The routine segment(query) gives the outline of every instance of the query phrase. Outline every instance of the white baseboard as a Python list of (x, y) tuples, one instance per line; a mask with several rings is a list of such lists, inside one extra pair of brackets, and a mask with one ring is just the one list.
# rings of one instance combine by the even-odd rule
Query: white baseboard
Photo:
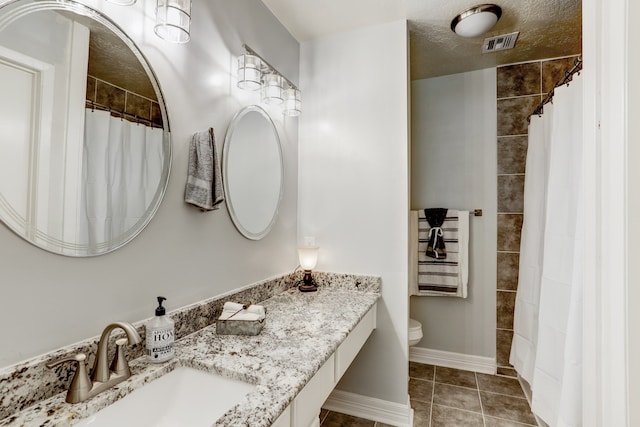
[(471, 355), (417, 347), (414, 346), (409, 349), (409, 360), (413, 362), (428, 364), (439, 366), (459, 369), (489, 374), (496, 374), (496, 362), (495, 358)]
[(391, 425), (399, 427), (413, 427), (413, 410), (408, 399), (407, 404), (396, 403), (339, 390), (334, 390), (325, 402), (323, 406), (324, 409)]

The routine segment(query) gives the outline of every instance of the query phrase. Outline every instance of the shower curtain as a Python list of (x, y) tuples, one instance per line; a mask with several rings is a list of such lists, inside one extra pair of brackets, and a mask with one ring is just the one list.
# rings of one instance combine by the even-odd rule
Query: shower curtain
[(84, 208), (80, 219), (80, 244), (103, 245), (116, 239), (115, 244), (144, 216), (158, 188), (162, 171), (163, 157), (162, 150), (163, 130), (131, 122), (111, 116), (110, 112), (87, 109), (85, 113), (85, 135), (82, 178), (83, 185), (82, 204)]
[(526, 168), (524, 216), (521, 243), (519, 279), (514, 319), (514, 336), (509, 360), (520, 376), (529, 382), (532, 390), (532, 411), (551, 426), (582, 426), (581, 414), (582, 320), (582, 257), (584, 246), (581, 201), (582, 159), (582, 88), (581, 77), (575, 75), (571, 84), (556, 89), (553, 104), (546, 104), (543, 117), (532, 117), (529, 129), (529, 139)]

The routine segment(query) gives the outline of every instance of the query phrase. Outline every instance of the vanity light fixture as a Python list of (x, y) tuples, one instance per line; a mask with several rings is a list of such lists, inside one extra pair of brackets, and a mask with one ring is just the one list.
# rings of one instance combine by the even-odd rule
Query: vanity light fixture
[(105, 0), (111, 3), (116, 4), (122, 6), (130, 6), (135, 4), (136, 2), (136, 0)]
[(300, 266), (304, 272), (303, 279), (298, 284), (298, 289), (302, 292), (312, 292), (317, 291), (318, 285), (313, 279), (311, 274), (317, 263), (319, 247), (315, 245), (315, 239), (306, 237), (305, 240), (305, 245), (298, 248), (298, 253)]
[(257, 90), (261, 88), (262, 68), (262, 62), (259, 56), (248, 54), (242, 54), (238, 59), (238, 69), (237, 73), (238, 79), (237, 86), (242, 89), (247, 90)]
[(301, 105), (300, 90), (293, 88), (289, 88), (284, 91), (284, 109), (283, 111), (285, 115), (294, 117), (295, 116), (299, 116), (301, 113)]
[(167, 41), (175, 43), (187, 43), (190, 39), (191, 9), (192, 4), (190, 0), (157, 0), (156, 15), (156, 23), (154, 30), (157, 36)]
[(502, 10), (500, 6), (493, 4), (481, 4), (468, 9), (457, 15), (451, 22), (451, 29), (457, 34), (463, 37), (477, 37), (489, 31), (497, 22), (501, 18)]
[(263, 74), (262, 89), (262, 101), (268, 104), (277, 105), (282, 104), (283, 100), (284, 84), (284, 80), (279, 74), (275, 73)]
[(301, 112), (301, 92), (295, 85), (248, 46), (244, 43), (243, 47), (246, 53), (238, 57), (237, 84), (238, 87), (245, 90), (256, 90), (261, 88), (261, 96), (262, 102), (273, 105), (283, 105), (283, 114), (292, 117), (299, 116)]

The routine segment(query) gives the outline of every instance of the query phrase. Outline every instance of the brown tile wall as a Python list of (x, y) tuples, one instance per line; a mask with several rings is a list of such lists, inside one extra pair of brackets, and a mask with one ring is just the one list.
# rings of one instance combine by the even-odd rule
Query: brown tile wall
[(538, 61), (497, 67), (497, 158), (498, 170), (497, 183), (498, 187), (497, 250), (497, 289), (496, 302), (497, 309), (496, 356), (499, 374), (515, 377), (515, 372), (509, 363), (510, 346), (513, 335), (513, 317), (518, 278), (520, 239), (523, 218), (524, 178), (527, 149), (528, 117), (544, 97), (573, 65), (576, 56), (566, 58)]
[(128, 120), (136, 121), (139, 118), (141, 123), (152, 123), (162, 127), (162, 119), (158, 102), (121, 88), (104, 81), (87, 75), (87, 90), (86, 97), (87, 101), (91, 102), (110, 109), (115, 113), (125, 113)]

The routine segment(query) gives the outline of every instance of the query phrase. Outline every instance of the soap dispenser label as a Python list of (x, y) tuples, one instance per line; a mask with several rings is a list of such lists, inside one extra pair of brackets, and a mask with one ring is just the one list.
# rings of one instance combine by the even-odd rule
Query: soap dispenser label
[(169, 360), (174, 356), (174, 333), (173, 329), (156, 329), (151, 331), (147, 334), (146, 341), (147, 355), (151, 361), (158, 362)]

